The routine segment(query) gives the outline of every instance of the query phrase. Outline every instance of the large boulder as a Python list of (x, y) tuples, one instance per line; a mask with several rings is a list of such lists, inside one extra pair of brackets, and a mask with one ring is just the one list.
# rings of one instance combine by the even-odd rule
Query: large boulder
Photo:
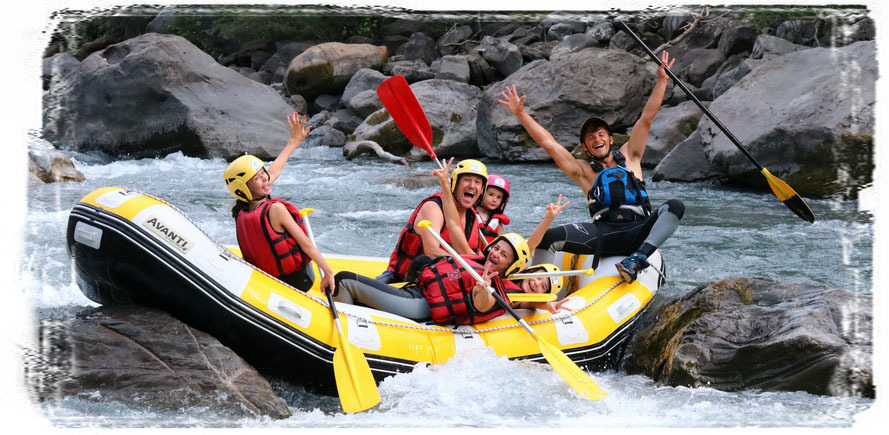
[(300, 94), (308, 99), (312, 99), (321, 93), (336, 94), (341, 93), (353, 75), (362, 68), (367, 68), (379, 70), (387, 60), (387, 50), (385, 46), (377, 46), (366, 44), (347, 44), (336, 42), (327, 42), (309, 48), (294, 58), (289, 64), (285, 81), (289, 93)]
[(874, 397), (872, 354), (872, 298), (870, 294), (803, 284), (787, 284), (761, 279), (738, 278), (724, 280), (696, 288), (684, 296), (669, 300), (657, 297), (639, 323), (626, 366), (627, 373), (643, 373), (660, 383), (673, 386), (706, 387), (727, 391), (754, 389), (770, 391), (802, 391), (822, 395)]
[[(803, 196), (855, 198), (858, 190), (872, 182), (875, 91), (875, 85), (878, 74), (874, 41), (863, 41), (841, 48), (815, 48), (776, 57), (757, 66), (740, 81), (711, 103), (710, 109), (716, 116), (764, 166), (792, 186)], [(708, 159), (715, 168), (731, 179), (753, 186), (763, 187), (764, 179), (741, 151), (706, 117), (698, 126)]]
[[(432, 127), (433, 135), (433, 148), (438, 156), (478, 157), (478, 148), (476, 144), (476, 109), (482, 91), (474, 86), (450, 80), (431, 79), (412, 84), (411, 88), (419, 101)], [(385, 109), (381, 109), (367, 117), (362, 124), (357, 127), (348, 141), (349, 143), (369, 140), (380, 144), (386, 152), (399, 156), (410, 155), (409, 160), (425, 157), (425, 153), (419, 150), (411, 152), (413, 147), (391, 118)]]
[(181, 36), (149, 33), (114, 45), (92, 54), (82, 62), (76, 72), (71, 72), (53, 84), (48, 93), (44, 112), (43, 137), (60, 148), (81, 151), (101, 151), (113, 156), (156, 157), (179, 151), (189, 156), (229, 158), (247, 152), (266, 159), (274, 158), (287, 142), (289, 135), (284, 119), (292, 110), (274, 89), (251, 80), (221, 65)]
[(598, 40), (592, 36), (584, 33), (580, 33), (567, 36), (557, 45), (551, 50), (549, 57), (550, 60), (554, 60), (562, 55), (579, 51), (588, 48), (598, 48), (599, 44)]
[(64, 321), (44, 320), (40, 326), (42, 342), (40, 363), (30, 368), (40, 374), (42, 381), (35, 389), (39, 400), (56, 399), (72, 396), (90, 400), (100, 396), (103, 402), (120, 402), (132, 407), (158, 412), (185, 412), (199, 415), (211, 409), (213, 415), (226, 415), (236, 418), (267, 416), (276, 419), (288, 418), (291, 414), (286, 404), (272, 389), (267, 380), (237, 355), (214, 338), (181, 322), (164, 312), (139, 306), (100, 307)]
[(752, 59), (766, 59), (791, 53), (796, 51), (808, 49), (808, 47), (798, 45), (784, 39), (765, 34), (762, 34), (757, 36), (752, 49), (751, 56)]
[(691, 133), (695, 131), (703, 113), (693, 101), (687, 101), (673, 107), (664, 107), (659, 110), (652, 123), (646, 144), (646, 148), (641, 164), (646, 167), (654, 167), (678, 144), (686, 139)]
[(695, 48), (682, 53), (678, 57), (673, 70), (680, 71), (679, 78), (684, 80), (690, 84), (697, 87), (701, 86), (705, 79), (714, 74), (726, 59), (719, 49)]
[[(570, 148), (579, 142), (579, 129), (582, 122), (590, 116), (601, 117), (611, 124), (615, 131), (621, 131), (635, 123), (656, 79), (656, 67), (653, 63), (624, 51), (590, 48), (576, 52), (565, 54), (552, 61), (539, 60), (528, 64), (502, 82), (493, 84), (482, 96), (478, 111), (478, 147), (487, 157), (527, 161), (549, 160), (549, 155), (530, 138), (516, 117), (504, 106), (497, 102), (505, 86), (516, 86), (519, 95), (525, 95), (525, 110), (563, 145)], [(590, 77), (590, 71), (595, 71), (595, 78), (578, 81), (578, 77)]]
[(352, 98), (363, 91), (370, 90), (376, 91), (380, 84), (389, 77), (376, 70), (365, 68), (356, 72), (352, 77), (342, 93), (341, 100), (344, 106), (348, 106)]
[(43, 59), (42, 64), (42, 68), (43, 90), (49, 90), (53, 81), (57, 82), (70, 73), (75, 72), (79, 69), (80, 62), (74, 56), (67, 52), (63, 52)]
[(410, 36), (407, 42), (399, 47), (396, 54), (402, 56), (406, 60), (420, 60), (429, 66), (435, 59), (439, 57), (439, 51), (436, 40), (421, 32), (416, 32)]
[(441, 61), (435, 79), (453, 80), (463, 83), (469, 83), (471, 75), (470, 68), (466, 56), (460, 55), (446, 55), (441, 58)]
[(485, 35), (476, 49), (486, 61), (505, 77), (511, 74), (521, 68), (523, 58), (521, 52), (517, 46), (504, 40)]
[(701, 141), (699, 131), (696, 130), (684, 140), (676, 145), (660, 161), (650, 174), (653, 181), (661, 181), (665, 180), (691, 182), (717, 178), (722, 174), (715, 170), (707, 159), (704, 147)]
[(29, 159), (29, 173), (34, 176), (29, 178), (29, 185), (36, 185), (55, 182), (82, 181), (86, 180), (81, 172), (77, 170), (71, 159), (59, 151), (50, 143), (31, 134), (28, 134), (27, 147)]
[(383, 74), (390, 76), (400, 75), (404, 77), (408, 83), (412, 83), (430, 79), (434, 77), (436, 73), (425, 63), (421, 60), (400, 60), (391, 62), (385, 64), (382, 69)]
[(437, 44), (441, 55), (452, 55), (462, 51), (465, 43), (469, 40), (473, 33), (472, 27), (465, 25), (461, 26), (454, 26), (447, 32), (438, 39)]

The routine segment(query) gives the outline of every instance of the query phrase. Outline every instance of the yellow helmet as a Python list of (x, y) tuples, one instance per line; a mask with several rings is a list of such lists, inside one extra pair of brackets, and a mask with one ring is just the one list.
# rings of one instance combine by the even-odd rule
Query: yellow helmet
[(252, 195), (246, 183), (261, 169), (265, 170), (264, 162), (258, 158), (252, 155), (244, 155), (232, 161), (224, 171), (223, 176), (226, 185), (231, 192), (239, 201), (248, 202), (252, 200)]
[(452, 170), (450, 176), (451, 190), (452, 194), (455, 191), (458, 177), (465, 174), (472, 174), (480, 176), (483, 178), (482, 194), (483, 197), (487, 184), (488, 174), (485, 164), (477, 160), (471, 159), (461, 160)]
[[(560, 272), (559, 268), (553, 264), (543, 263), (537, 265), (533, 265), (522, 271), (522, 273), (544, 272), (549, 273)], [(556, 294), (563, 288), (563, 276), (549, 276), (550, 286), (549, 293)]]
[(505, 240), (512, 248), (515, 254), (515, 261), (508, 267), (504, 273), (504, 277), (508, 276), (524, 268), (530, 259), (530, 249), (525, 239), (520, 235), (516, 233), (506, 233), (495, 238), (487, 245), (483, 251), (483, 254), (487, 257), (490, 247), (492, 246), (501, 240)]

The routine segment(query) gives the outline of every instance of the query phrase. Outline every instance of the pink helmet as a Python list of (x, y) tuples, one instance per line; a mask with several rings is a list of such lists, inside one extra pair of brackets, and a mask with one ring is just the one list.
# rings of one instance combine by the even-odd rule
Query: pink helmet
[(503, 177), (499, 175), (494, 174), (490, 174), (488, 180), (488, 187), (495, 187), (501, 189), (504, 193), (503, 199), (498, 209), (493, 211), (495, 213), (503, 213), (510, 196), (510, 185), (508, 181)]

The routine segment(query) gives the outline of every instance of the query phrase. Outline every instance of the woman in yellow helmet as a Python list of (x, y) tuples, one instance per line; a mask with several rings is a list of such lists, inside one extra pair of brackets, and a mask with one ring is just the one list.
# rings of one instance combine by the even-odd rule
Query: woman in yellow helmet
[(334, 289), (333, 272), (317, 248), (307, 235), (299, 210), (291, 204), (278, 198), (271, 198), (271, 186), (277, 180), (290, 156), (306, 137), (311, 129), (304, 114), (301, 120), (296, 112), (286, 119), (290, 130), (290, 140), (267, 170), (262, 160), (250, 155), (244, 155), (233, 161), (225, 170), (223, 176), (227, 187), (238, 200), (231, 212), (236, 221), (238, 242), (245, 260), (294, 287), (306, 291), (313, 285), (314, 277), (309, 263), (314, 260), (324, 274), (321, 289)]

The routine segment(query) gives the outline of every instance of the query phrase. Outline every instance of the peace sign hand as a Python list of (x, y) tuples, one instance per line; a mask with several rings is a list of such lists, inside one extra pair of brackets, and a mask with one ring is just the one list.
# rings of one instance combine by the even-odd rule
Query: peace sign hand
[(570, 204), (570, 200), (561, 205), (562, 195), (563, 194), (559, 194), (558, 198), (555, 204), (551, 203), (546, 206), (546, 217), (554, 220), (556, 216)]

